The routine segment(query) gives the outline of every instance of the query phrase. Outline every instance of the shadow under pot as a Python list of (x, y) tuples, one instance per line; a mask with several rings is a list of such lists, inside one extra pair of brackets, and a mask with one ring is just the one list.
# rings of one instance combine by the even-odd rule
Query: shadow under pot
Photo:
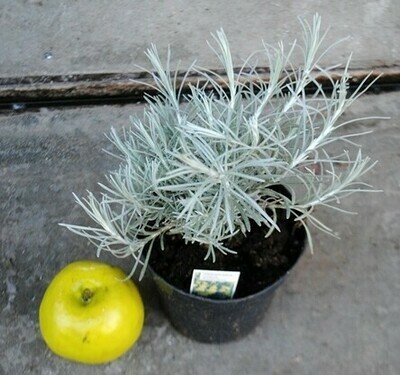
[[(306, 239), (305, 229), (291, 217), (287, 220), (282, 212), (278, 221), (280, 232), (274, 231), (267, 239), (265, 236), (267, 229), (254, 224), (248, 234), (235, 237), (227, 246), (238, 253), (225, 255), (218, 253), (214, 262), (210, 259), (204, 261), (205, 249), (197, 244), (186, 243), (179, 236), (165, 236), (163, 251), (157, 243), (152, 251), (149, 267), (157, 288), (163, 310), (174, 327), (184, 335), (197, 341), (208, 343), (219, 343), (233, 341), (248, 335), (262, 320), (276, 290), (284, 281), (304, 251)], [(194, 269), (232, 271), (240, 271), (240, 276), (236, 291), (232, 299), (214, 299), (195, 295), (190, 293), (191, 280)]]

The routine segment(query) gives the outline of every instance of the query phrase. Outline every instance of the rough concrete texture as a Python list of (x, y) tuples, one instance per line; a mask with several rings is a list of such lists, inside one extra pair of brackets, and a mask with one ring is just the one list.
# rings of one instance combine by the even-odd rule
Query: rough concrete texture
[[(400, 358), (397, 351), (400, 346), (400, 246), (399, 233), (400, 211), (400, 125), (400, 93), (391, 93), (378, 96), (365, 96), (345, 115), (349, 118), (371, 116), (391, 116), (391, 120), (372, 120), (350, 125), (360, 131), (373, 130), (373, 134), (359, 139), (368, 154), (381, 162), (364, 180), (385, 192), (348, 197), (344, 208), (360, 212), (357, 216), (346, 216), (319, 208), (319, 217), (342, 235), (340, 242), (315, 231), (315, 254), (306, 253), (287, 281), (278, 291), (260, 326), (249, 336), (240, 341), (222, 345), (199, 344), (180, 335), (172, 328), (161, 312), (150, 279), (139, 284), (146, 306), (145, 326), (139, 342), (123, 357), (107, 365), (89, 366), (70, 362), (52, 354), (41, 339), (38, 326), (38, 309), (44, 290), (54, 275), (65, 265), (75, 260), (95, 257), (95, 249), (80, 238), (58, 226), (58, 222), (81, 222), (87, 219), (73, 202), (72, 191), (83, 195), (86, 188), (95, 190), (97, 181), (103, 181), (106, 171), (115, 166), (115, 162), (100, 151), (109, 146), (103, 135), (111, 125), (120, 128), (129, 125), (128, 114), (142, 111), (141, 105), (94, 107), (25, 113), (0, 117), (0, 216), (1, 220), (0, 285), (0, 374), (99, 374), (180, 375), (195, 374), (232, 375), (252, 374), (396, 375), (400, 374)], [(119, 264), (128, 272), (131, 264), (102, 256), (103, 261)]]
[(237, 64), (255, 50), (261, 48), (261, 39), (274, 44), (280, 40), (291, 41), (299, 36), (300, 25), (297, 21), (297, 15), (310, 19), (315, 12), (321, 13), (325, 27), (331, 26), (332, 30), (327, 39), (327, 44), (350, 35), (350, 40), (325, 57), (322, 63), (333, 64), (342, 63), (351, 51), (355, 51), (353, 67), (358, 68), (399, 64), (400, 48), (400, 26), (398, 21), (400, 14), (400, 2), (396, 0), (374, 0), (332, 1), (310, 0), (300, 2), (296, 0), (267, 1), (261, 0), (207, 0), (188, 3), (184, 0), (165, 1), (116, 0), (110, 1), (96, 0), (56, 1), (38, 0), (0, 0), (0, 77), (17, 77), (21, 76), (135, 71), (135, 64), (148, 65), (143, 52), (152, 42), (157, 44), (162, 54), (166, 53), (167, 45), (171, 44), (175, 58), (182, 61), (181, 67), (186, 67), (195, 59), (207, 67), (215, 66), (217, 62), (205, 42), (220, 27), (224, 28), (232, 43), (233, 56)]

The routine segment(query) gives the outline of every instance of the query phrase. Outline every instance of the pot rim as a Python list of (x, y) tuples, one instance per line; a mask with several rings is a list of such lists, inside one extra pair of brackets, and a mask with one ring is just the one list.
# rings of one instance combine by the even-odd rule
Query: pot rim
[(148, 264), (148, 267), (153, 276), (159, 279), (169, 287), (177, 293), (188, 298), (190, 298), (212, 304), (232, 304), (253, 299), (265, 293), (272, 291), (278, 287), (291, 272), (298, 262), (304, 253), (307, 244), (306, 235), (304, 227), (300, 227), (297, 229), (302, 231), (301, 245), (301, 249), (297, 258), (288, 270), (279, 278), (272, 284), (261, 290), (255, 293), (243, 297), (228, 299), (215, 299), (199, 296), (185, 291), (175, 286), (161, 276)]

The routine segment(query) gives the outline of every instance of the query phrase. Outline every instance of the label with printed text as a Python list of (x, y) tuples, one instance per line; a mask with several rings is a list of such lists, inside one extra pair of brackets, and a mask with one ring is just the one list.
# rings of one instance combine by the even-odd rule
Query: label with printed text
[(194, 269), (190, 289), (190, 293), (196, 295), (209, 298), (218, 299), (232, 299), (236, 290), (240, 274), (240, 272), (234, 271), (203, 270), (199, 269)]

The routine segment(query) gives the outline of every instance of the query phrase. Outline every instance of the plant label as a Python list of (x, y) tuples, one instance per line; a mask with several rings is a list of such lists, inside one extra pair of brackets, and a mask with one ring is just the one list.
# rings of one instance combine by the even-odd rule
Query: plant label
[(190, 289), (190, 293), (196, 295), (209, 298), (218, 299), (231, 299), (235, 293), (239, 278), (241, 272), (233, 271), (203, 270), (198, 269), (194, 269)]

